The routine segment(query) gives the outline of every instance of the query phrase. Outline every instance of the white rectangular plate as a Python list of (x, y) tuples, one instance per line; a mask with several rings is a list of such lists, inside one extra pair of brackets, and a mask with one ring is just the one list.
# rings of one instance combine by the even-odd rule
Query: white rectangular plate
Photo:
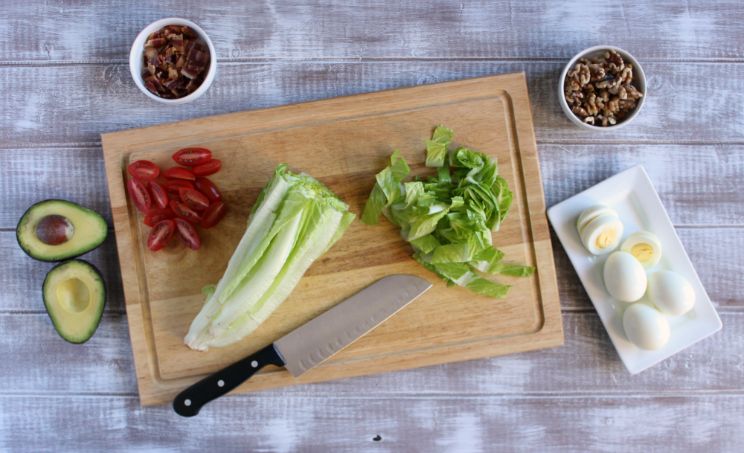
[[(636, 374), (658, 363), (721, 329), (721, 321), (694, 268), (643, 166), (636, 166), (620, 173), (548, 209), (549, 219), (624, 364), (631, 374)], [(650, 231), (658, 237), (662, 247), (662, 258), (652, 271), (663, 269), (671, 270), (684, 276), (691, 282), (696, 294), (695, 307), (683, 316), (668, 317), (671, 330), (670, 341), (662, 348), (652, 351), (638, 348), (626, 338), (622, 324), (622, 313), (630, 304), (617, 301), (608, 294), (603, 283), (602, 270), (606, 256), (592, 256), (582, 245), (576, 227), (577, 218), (583, 210), (597, 204), (605, 204), (615, 209), (624, 225), (624, 238), (640, 229)], [(638, 303), (650, 303), (645, 295)]]

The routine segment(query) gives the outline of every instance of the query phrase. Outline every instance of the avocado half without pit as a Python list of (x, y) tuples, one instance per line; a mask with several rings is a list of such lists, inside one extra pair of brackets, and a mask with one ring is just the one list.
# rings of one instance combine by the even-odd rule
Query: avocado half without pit
[(31, 257), (43, 261), (59, 261), (81, 255), (99, 246), (107, 238), (108, 228), (106, 222), (101, 215), (91, 210), (69, 201), (52, 199), (39, 202), (31, 206), (20, 219), (16, 230), (17, 240), (21, 248)]
[(100, 273), (94, 266), (84, 260), (71, 260), (59, 264), (49, 271), (44, 281), (42, 291), (44, 303), (48, 314), (56, 330), (62, 338), (71, 343), (84, 343), (94, 334), (100, 322), (106, 298), (106, 292), (104, 283)]

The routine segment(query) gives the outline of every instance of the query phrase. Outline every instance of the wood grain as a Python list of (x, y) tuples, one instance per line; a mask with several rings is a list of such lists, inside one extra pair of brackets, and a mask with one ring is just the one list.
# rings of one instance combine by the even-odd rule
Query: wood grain
[[(319, 395), (334, 397), (353, 397), (360, 394), (360, 389), (369, 389), (364, 392), (378, 397), (411, 396), (437, 397), (453, 395), (520, 395), (524, 394), (571, 395), (705, 394), (715, 392), (741, 392), (744, 388), (744, 368), (741, 364), (744, 347), (744, 312), (721, 312), (724, 330), (636, 376), (629, 376), (614, 350), (596, 314), (592, 312), (563, 313), (563, 324), (566, 337), (565, 346), (558, 348), (421, 368), (262, 391), (253, 395), (275, 399)], [(67, 344), (55, 333), (46, 314), (0, 314), (0, 329), (15, 334), (0, 337), (2, 363), (14, 363), (2, 376), (3, 395), (29, 395), (96, 394), (137, 396), (134, 368), (125, 317), (118, 314), (106, 314), (96, 334), (84, 347)], [(38, 345), (45, 344), (46, 353), (39, 356)], [(64, 363), (65, 367), (54, 367), (55, 363)]]
[(744, 58), (744, 49), (738, 43), (743, 29), (744, 13), (736, 0), (716, 1), (714, 9), (705, 3), (664, 0), (642, 5), (629, 0), (610, 2), (547, 2), (538, 0), (497, 2), (479, 1), (381, 1), (351, 0), (330, 5), (312, 2), (261, 1), (257, 2), (210, 1), (208, 7), (196, 0), (160, 1), (156, 8), (134, 8), (125, 0), (73, 4), (60, 0), (39, 3), (9, 2), (4, 11), (10, 19), (0, 30), (0, 60), (32, 62), (125, 62), (134, 36), (147, 24), (163, 17), (191, 17), (209, 33), (221, 60), (368, 59), (500, 58), (570, 59), (580, 49), (605, 42), (625, 48), (643, 59), (694, 60), (739, 59)]
[[(532, 447), (541, 451), (571, 452), (580, 451), (627, 451), (630, 445), (644, 451), (705, 451), (715, 442), (716, 451), (735, 452), (740, 446), (740, 422), (744, 407), (744, 396), (724, 394), (692, 396), (592, 396), (440, 397), (387, 398), (376, 396), (335, 397), (324, 395), (289, 398), (263, 397), (259, 395), (229, 397), (220, 402), (221, 407), (206, 407), (198, 417), (183, 420), (166, 407), (140, 409), (136, 399), (87, 396), (0, 397), (0, 439), (6, 439), (0, 445), (10, 450), (55, 451), (59, 450), (90, 451), (100, 450), (100, 433), (105, 433), (106, 445), (122, 445), (144, 451), (166, 450), (191, 451), (265, 451), (291, 453), (297, 451), (384, 451), (388, 452), (407, 451), (530, 451)], [(83, 424), (72, 420), (87, 420)]]
[[(457, 142), (490, 152), (500, 163), (500, 172), (515, 193), (511, 212), (494, 241), (510, 258), (537, 267), (536, 277), (509, 281), (513, 289), (494, 312), (492, 299), (454, 290), (437, 280), (426, 295), (335, 356), (299, 378), (293, 378), (285, 371), (262, 371), (239, 388), (244, 391), (449, 362), (553, 346), (562, 343), (557, 288), (524, 74), (514, 74), (404, 90), (397, 90), (260, 111), (239, 113), (175, 124), (102, 135), (103, 148), (129, 322), (143, 405), (166, 402), (197, 376), (217, 370), (261, 348), (383, 276), (395, 273), (427, 275), (425, 270), (408, 257), (408, 250), (391, 224), (373, 229), (354, 222), (339, 243), (311, 268), (290, 297), (253, 334), (229, 348), (216, 348), (206, 353), (189, 350), (182, 343), (188, 326), (203, 304), (201, 287), (220, 278), (228, 257), (242, 236), (249, 206), (278, 163), (285, 162), (318, 178), (348, 202), (353, 212), (361, 212), (376, 172), (384, 165), (392, 149), (399, 149), (410, 163), (421, 162), (423, 147), (434, 125), (442, 123), (458, 131)], [(142, 249), (147, 233), (124, 192), (123, 166), (139, 158), (165, 164), (174, 150), (184, 146), (207, 146), (229, 165), (214, 178), (232, 209), (217, 229), (203, 232), (204, 247), (197, 256), (181, 246), (155, 255)], [(339, 298), (328, 299), (330, 288)]]
[[(40, 144), (59, 144), (98, 143), (100, 133), (222, 113), (247, 110), (368, 92), (512, 72), (526, 72), (536, 132), (538, 141), (603, 143), (622, 142), (645, 142), (744, 143), (744, 129), (739, 108), (744, 102), (744, 93), (740, 82), (744, 77), (744, 65), (728, 63), (687, 63), (649, 62), (643, 65), (648, 78), (649, 96), (643, 111), (631, 126), (599, 135), (573, 127), (560, 110), (556, 93), (558, 77), (562, 68), (561, 62), (501, 61), (477, 61), (381, 61), (357, 63), (312, 62), (230, 63), (223, 64), (214, 84), (204, 96), (193, 103), (176, 107), (149, 101), (134, 85), (126, 65), (0, 66), (0, 88), (5, 94), (0, 100), (0, 141), (4, 147), (36, 147)], [(40, 86), (55, 86), (55, 96), (44, 96), (36, 90)]]

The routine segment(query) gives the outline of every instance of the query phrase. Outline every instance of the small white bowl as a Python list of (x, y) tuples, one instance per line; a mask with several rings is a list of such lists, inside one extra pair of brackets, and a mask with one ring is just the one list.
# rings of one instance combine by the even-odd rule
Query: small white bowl
[[(191, 21), (181, 18), (165, 18), (156, 21), (145, 27), (137, 36), (131, 48), (129, 60), (130, 71), (136, 86), (147, 96), (156, 101), (167, 104), (182, 104), (190, 102), (200, 97), (208, 90), (215, 78), (217, 65), (215, 49), (211, 40), (203, 29)], [(210, 66), (203, 82), (195, 91), (188, 95), (181, 98), (173, 99), (168, 99), (162, 98), (150, 92), (144, 85), (142, 74), (143, 64), (144, 45), (149, 35), (154, 32), (166, 26), (167, 25), (184, 25), (191, 28), (204, 40), (208, 47), (210, 54)]]
[[(578, 53), (570, 60), (561, 73), (558, 84), (558, 92), (559, 102), (563, 111), (570, 121), (579, 127), (587, 130), (602, 131), (606, 132), (616, 130), (627, 125), (638, 115), (642, 108), (648, 95), (647, 91), (646, 76), (641, 66), (635, 58), (628, 52), (618, 47), (607, 45), (600, 45), (588, 48)], [(566, 101), (564, 94), (564, 85), (567, 74), (574, 66), (579, 59), (584, 58), (591, 58), (598, 54), (608, 50), (614, 50), (621, 55), (623, 59), (633, 65), (633, 83), (643, 95), (638, 101), (637, 105), (631, 113), (621, 121), (614, 125), (605, 127), (592, 125), (584, 122), (572, 112)]]

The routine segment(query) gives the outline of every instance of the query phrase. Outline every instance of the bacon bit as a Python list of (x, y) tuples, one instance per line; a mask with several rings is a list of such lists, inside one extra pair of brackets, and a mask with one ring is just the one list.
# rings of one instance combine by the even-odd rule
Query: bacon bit
[(208, 47), (191, 27), (176, 25), (168, 25), (150, 35), (146, 41), (144, 53), (143, 81), (148, 90), (160, 97), (168, 99), (180, 98), (192, 93), (202, 84), (210, 65), (210, 56)]

